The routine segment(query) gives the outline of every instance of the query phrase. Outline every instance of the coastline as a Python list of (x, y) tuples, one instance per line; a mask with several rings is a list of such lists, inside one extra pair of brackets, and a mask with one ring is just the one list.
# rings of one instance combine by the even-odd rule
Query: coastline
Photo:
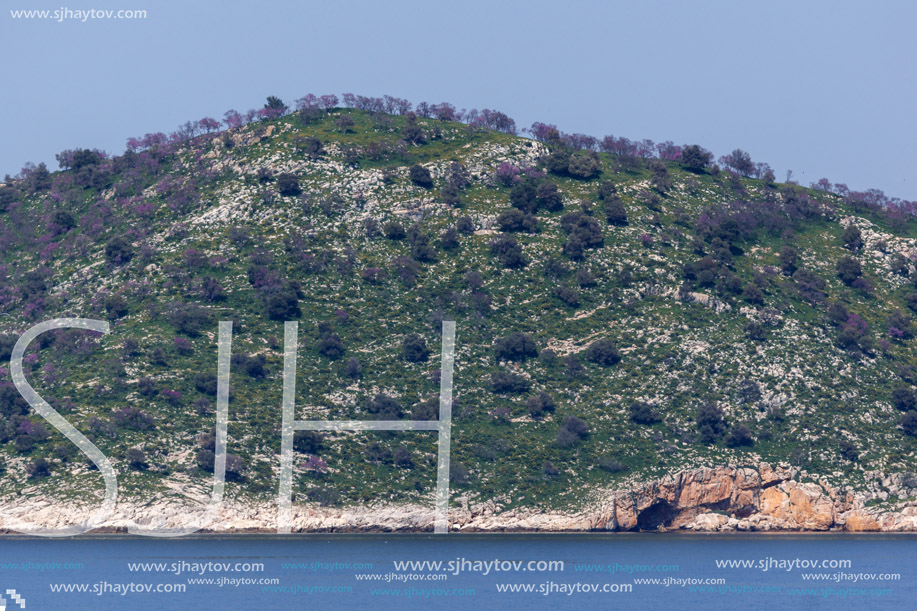
[[(917, 533), (917, 490), (910, 488), (911, 479), (899, 474), (884, 477), (882, 491), (856, 491), (834, 488), (824, 482), (799, 482), (800, 471), (790, 466), (761, 464), (755, 467), (724, 466), (683, 471), (622, 490), (591, 490), (582, 509), (568, 512), (530, 507), (506, 508), (497, 502), (470, 503), (460, 496), (449, 510), (449, 534), (558, 534), (575, 535), (651, 533), (656, 534), (763, 534), (772, 535)], [(295, 504), (292, 509), (291, 535), (392, 535), (397, 534), (432, 535), (434, 513), (431, 507), (415, 504), (350, 507), (328, 507)], [(202, 506), (180, 505), (165, 500), (140, 502), (123, 499), (102, 526), (83, 536), (133, 537), (128, 528), (163, 529), (183, 528), (202, 512)], [(17, 519), (49, 528), (61, 528), (86, 521), (97, 508), (67, 506), (46, 498), (0, 498), (0, 536), (26, 536), (11, 529)], [(277, 506), (272, 502), (224, 501), (212, 522), (191, 536), (287, 536), (276, 533)], [(889, 501), (882, 507), (874, 500)]]

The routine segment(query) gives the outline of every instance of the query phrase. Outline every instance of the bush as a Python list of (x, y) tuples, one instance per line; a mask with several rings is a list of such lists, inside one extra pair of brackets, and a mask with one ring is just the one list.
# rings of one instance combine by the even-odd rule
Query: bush
[(580, 304), (579, 291), (572, 287), (565, 285), (561, 285), (556, 288), (554, 292), (556, 297), (567, 306), (573, 308), (577, 308)]
[(436, 420), (439, 416), (439, 397), (432, 397), (414, 405), (411, 409), (411, 416), (413, 420)]
[(844, 247), (852, 251), (859, 250), (863, 245), (862, 234), (860, 229), (854, 224), (850, 223), (845, 228), (842, 235), (842, 240)]
[(278, 175), (276, 181), (278, 192), (284, 196), (299, 196), (302, 192), (299, 184), (299, 180), (296, 175), (289, 173), (283, 173)]
[(729, 447), (751, 446), (755, 443), (750, 430), (745, 424), (737, 424), (731, 429), (729, 434), (727, 437), (726, 442)]
[(130, 448), (126, 454), (126, 458), (131, 469), (136, 470), (145, 470), (149, 466), (146, 461), (146, 456), (142, 449), (135, 448)]
[(913, 410), (917, 407), (917, 399), (913, 390), (908, 386), (896, 386), (892, 392), (891, 400), (894, 407), (897, 409), (905, 412)]
[(39, 457), (30, 462), (27, 468), (28, 477), (32, 479), (36, 479), (49, 476), (51, 473), (51, 469), (50, 465), (46, 459), (42, 457)]
[(367, 411), (373, 414), (377, 414), (382, 419), (397, 419), (401, 417), (402, 413), (402, 407), (395, 399), (387, 395), (379, 393), (367, 402)]
[(343, 356), (345, 349), (344, 345), (340, 337), (335, 333), (325, 333), (320, 338), (317, 345), (320, 354), (330, 359), (335, 360)]
[(599, 468), (612, 474), (620, 473), (625, 471), (629, 468), (619, 461), (611, 457), (605, 456), (600, 459), (598, 463)]
[(569, 416), (565, 418), (555, 439), (555, 443), (560, 447), (570, 447), (580, 442), (588, 435), (589, 427), (587, 423), (578, 417), (573, 416)]
[(504, 337), (497, 339), (494, 345), (494, 349), (495, 355), (498, 361), (510, 361), (523, 362), (529, 358), (537, 357), (538, 353), (537, 348), (533, 339), (530, 334), (516, 332)]
[(295, 451), (312, 455), (317, 455), (321, 452), (323, 439), (321, 435), (314, 431), (307, 431), (302, 430), (294, 432), (293, 447)]
[(538, 222), (536, 217), (530, 213), (526, 213), (516, 208), (511, 208), (501, 213), (497, 218), (497, 223), (501, 231), (506, 232), (518, 232), (537, 233), (538, 229)]
[(855, 445), (850, 441), (846, 439), (841, 439), (838, 444), (838, 448), (841, 455), (846, 461), (855, 462), (859, 459), (859, 453)]
[(299, 291), (291, 282), (287, 282), (282, 285), (265, 292), (263, 299), (266, 314), (270, 320), (279, 321), (288, 321), (298, 319), (301, 315), (301, 311), (299, 307)]
[(194, 376), (194, 383), (196, 390), (204, 394), (216, 397), (218, 382), (216, 374), (199, 373)]
[(356, 357), (351, 357), (346, 362), (344, 374), (345, 376), (353, 379), (357, 379), (361, 377), (361, 371), (362, 373), (361, 365), (359, 361)]
[(144, 431), (152, 429), (154, 425), (153, 418), (140, 409), (132, 407), (123, 407), (113, 415), (113, 419), (115, 424), (119, 427), (131, 430), (140, 431)]
[(111, 239), (106, 243), (105, 250), (105, 256), (108, 263), (114, 266), (119, 266), (127, 263), (134, 257), (134, 249), (130, 242), (126, 237), (119, 235)]
[(917, 411), (907, 411), (901, 418), (900, 424), (907, 435), (913, 436), (917, 436)]
[(616, 196), (610, 196), (605, 202), (603, 206), (607, 224), (612, 225), (623, 226), (628, 224), (626, 209), (622, 201)]
[(545, 412), (553, 412), (555, 408), (554, 398), (543, 390), (536, 395), (529, 397), (525, 403), (532, 418), (537, 419), (541, 418)]
[(502, 394), (513, 393), (520, 393), (527, 392), (531, 386), (530, 380), (520, 375), (514, 373), (501, 370), (492, 374), (490, 380), (492, 389), (494, 393)]
[(461, 233), (466, 234), (472, 234), (475, 230), (475, 226), (473, 221), (468, 215), (464, 215), (459, 217), (456, 223), (456, 229)]
[(698, 145), (687, 145), (682, 148), (681, 162), (689, 171), (700, 172), (709, 166), (713, 159), (713, 154)]
[(406, 231), (402, 224), (401, 224), (396, 221), (390, 221), (383, 226), (383, 234), (387, 239), (394, 240), (403, 240), (406, 236)]
[(756, 321), (750, 321), (744, 326), (744, 331), (749, 340), (756, 341), (765, 341), (767, 338), (767, 334), (763, 325)]
[(637, 424), (648, 425), (655, 424), (662, 421), (662, 417), (647, 403), (639, 401), (635, 401), (629, 408), (630, 414), (630, 419)]
[(528, 262), (527, 257), (523, 254), (521, 246), (513, 237), (503, 235), (492, 242), (490, 246), (491, 254), (499, 259), (503, 267), (512, 269), (525, 267)]
[(618, 363), (622, 359), (619, 352), (612, 341), (606, 338), (598, 340), (589, 345), (586, 351), (586, 356), (589, 361), (604, 367), (612, 366)]
[(705, 403), (698, 411), (696, 417), (696, 423), (703, 442), (708, 445), (713, 443), (724, 433), (726, 425), (722, 411), (719, 407), (712, 403)]
[(178, 303), (172, 305), (167, 314), (168, 321), (179, 331), (190, 337), (196, 337), (200, 335), (204, 328), (210, 326), (212, 322), (212, 317), (210, 311), (205, 307), (195, 304), (188, 304)]
[(849, 286), (862, 276), (862, 268), (860, 263), (854, 258), (849, 256), (845, 256), (837, 262), (836, 267), (837, 274), (843, 283)]
[(418, 164), (412, 165), (409, 170), (409, 179), (416, 185), (428, 189), (433, 188), (433, 179), (430, 171), (426, 168)]
[(430, 351), (427, 345), (425, 338), (417, 334), (409, 334), (402, 340), (402, 355), (405, 361), (419, 363), (426, 362), (430, 355)]

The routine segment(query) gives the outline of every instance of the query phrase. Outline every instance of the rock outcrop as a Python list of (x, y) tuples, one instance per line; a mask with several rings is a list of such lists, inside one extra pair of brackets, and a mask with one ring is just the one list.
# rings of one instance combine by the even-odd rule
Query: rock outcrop
[[(917, 491), (911, 486), (917, 482), (903, 476), (887, 476), (879, 482), (883, 491), (841, 492), (827, 484), (796, 481), (799, 473), (794, 467), (762, 465), (754, 467), (718, 467), (684, 471), (625, 490), (597, 491), (588, 505), (577, 512), (549, 511), (526, 507), (506, 509), (498, 502), (470, 503), (462, 499), (449, 511), (450, 530), (461, 532), (540, 531), (544, 532), (597, 531), (807, 531), (888, 532), (917, 531)], [(294, 505), (291, 520), (292, 532), (411, 532), (432, 530), (434, 516), (430, 507), (419, 505), (398, 505), (340, 508)], [(0, 499), (0, 530), (9, 531), (13, 518), (51, 528), (61, 528), (87, 519), (96, 507), (75, 508), (46, 499), (20, 496)], [(134, 502), (121, 500), (114, 515), (106, 521), (101, 531), (125, 533), (129, 526), (168, 528), (182, 527), (203, 509), (165, 502)], [(273, 503), (250, 503), (228, 500), (204, 532), (272, 532), (276, 529), (277, 509)], [(889, 489), (897, 496), (906, 499), (895, 502), (889, 498)], [(875, 499), (887, 501), (882, 507), (870, 506)]]

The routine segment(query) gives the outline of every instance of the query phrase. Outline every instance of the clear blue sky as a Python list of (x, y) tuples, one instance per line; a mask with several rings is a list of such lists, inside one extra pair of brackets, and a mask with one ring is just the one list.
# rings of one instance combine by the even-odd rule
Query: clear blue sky
[[(781, 180), (789, 168), (804, 185), (823, 176), (856, 189), (875, 187), (905, 199), (917, 199), (917, 35), (917, 2), (855, 2), (625, 1), (318, 1), (68, 0), (4, 0), (0, 18), (2, 142), (0, 173), (16, 174), (25, 161), (54, 163), (54, 153), (69, 147), (96, 147), (120, 154), (127, 137), (154, 131), (171, 131), (186, 120), (261, 106), (266, 95), (278, 95), (289, 102), (307, 93), (389, 94), (410, 99), (503, 110), (524, 127), (536, 120), (557, 124), (563, 131), (702, 144), (719, 155), (741, 147), (756, 161), (770, 162)], [(70, 22), (13, 20), (8, 9), (61, 8), (147, 9), (147, 20)]]

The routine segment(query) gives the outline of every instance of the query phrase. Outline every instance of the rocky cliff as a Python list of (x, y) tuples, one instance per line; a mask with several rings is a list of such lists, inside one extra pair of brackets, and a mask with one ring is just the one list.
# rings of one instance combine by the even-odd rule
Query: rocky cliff
[[(532, 531), (537, 532), (633, 531), (799, 531), (896, 532), (917, 531), (917, 481), (906, 475), (866, 474), (874, 477), (868, 492), (854, 492), (837, 489), (824, 482), (799, 481), (800, 472), (792, 467), (763, 464), (753, 467), (718, 467), (684, 471), (625, 490), (593, 492), (586, 508), (570, 513), (540, 511), (532, 508), (504, 509), (500, 502), (470, 503), (462, 497), (449, 514), (452, 532)], [(334, 508), (296, 504), (292, 516), (292, 532), (404, 532), (432, 530), (433, 514), (429, 507), (416, 505)], [(142, 528), (177, 528), (202, 510), (164, 500), (140, 503), (121, 500), (116, 513), (100, 531), (123, 532), (133, 523)], [(60, 528), (87, 519), (95, 507), (75, 507), (35, 497), (5, 498), (0, 505), (0, 530), (8, 529), (12, 517), (51, 528)], [(273, 532), (276, 524), (276, 506), (272, 503), (250, 503), (227, 501), (207, 531), (216, 533)]]

